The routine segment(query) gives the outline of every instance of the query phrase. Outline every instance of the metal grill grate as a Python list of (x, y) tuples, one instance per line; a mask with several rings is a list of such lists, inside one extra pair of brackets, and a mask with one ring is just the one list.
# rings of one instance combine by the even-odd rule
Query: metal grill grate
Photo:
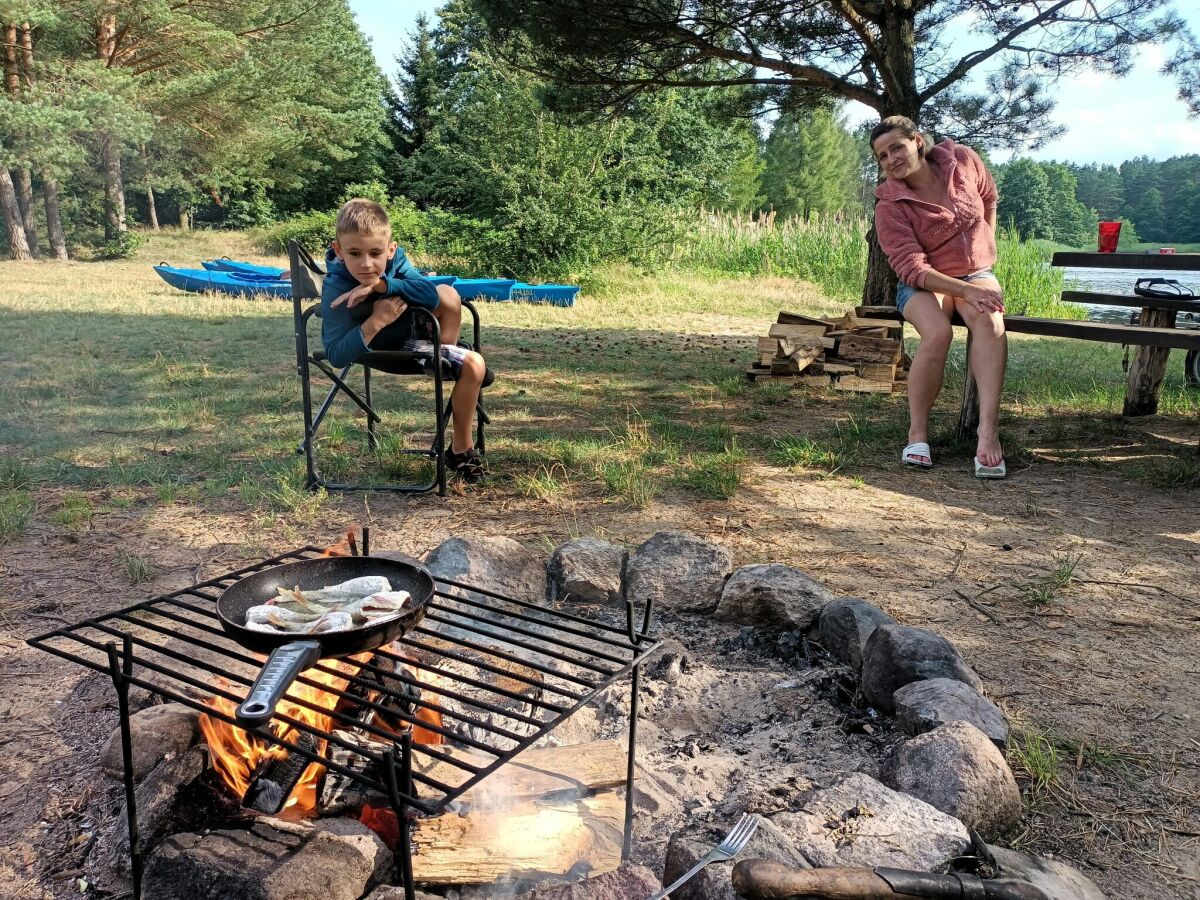
[[(360, 765), (342, 765), (314, 752), (314, 742), (281, 740), (264, 727), (248, 730), (266, 741), (321, 764), (368, 789), (391, 797), (425, 814), (434, 814), (542, 737), (616, 681), (634, 670), (633, 715), (636, 720), (636, 665), (658, 646), (646, 637), (652, 612), (648, 607), (638, 623), (629, 604), (624, 624), (605, 623), (441, 578), (425, 620), (388, 650), (379, 651), (341, 691), (302, 676), (297, 681), (320, 690), (331, 704), (339, 700), (375, 709), (476, 751), (469, 761), (436, 745), (411, 744), (412, 766), (404, 773), (398, 753), (379, 753), (342, 739), (333, 731), (352, 728), (390, 746), (398, 736), (343, 712), (298, 699), (293, 702), (331, 715), (334, 726), (328, 733), (279, 712), (276, 718), (359, 759)], [(213, 695), (239, 704), (263, 661), (224, 635), (214, 610), (220, 592), (246, 575), (280, 564), (320, 556), (321, 549), (307, 546), (197, 585), (32, 638), (28, 644), (116, 678), (118, 657), (130, 683), (237, 726), (236, 719), (204, 704)], [(434, 778), (421, 772), (437, 761), (448, 765), (457, 777)], [(367, 688), (378, 698), (410, 703), (409, 713), (364, 698)], [(418, 707), (439, 713), (441, 726), (418, 716)], [(334, 675), (343, 674), (322, 661), (315, 668)], [(417, 669), (437, 676), (433, 683), (414, 675)], [(384, 783), (363, 773), (364, 768), (383, 774)], [(630, 728), (630, 773), (635, 732)]]

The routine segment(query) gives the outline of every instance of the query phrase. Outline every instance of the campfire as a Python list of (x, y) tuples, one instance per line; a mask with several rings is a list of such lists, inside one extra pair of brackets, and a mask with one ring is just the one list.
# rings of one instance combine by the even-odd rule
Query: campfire
[[(239, 705), (263, 666), (263, 654), (251, 652), (220, 627), (216, 602), (230, 586), (286, 563), (359, 553), (352, 535), (330, 549), (305, 548), (48, 635), (30, 643), (113, 676), (120, 699), (135, 685), (171, 701), (175, 717), (191, 715), (203, 747), (182, 745), (149, 775), (135, 774), (130, 755), (124, 755), (128, 833), (139, 833), (136, 843), (116, 841), (109, 856), (117, 870), (133, 872), (135, 896), (140, 894), (141, 854), (151, 853), (146, 882), (184, 878), (170, 866), (229, 864), (221, 877), (252, 882), (259, 861), (239, 855), (248, 822), (259, 835), (281, 830), (271, 852), (294, 852), (295, 835), (373, 833), (396, 854), (400, 881), (436, 885), (489, 884), (497, 880), (609, 871), (618, 865), (629, 840), (630, 741), (595, 740), (564, 746), (549, 745), (541, 738), (623, 676), (655, 646), (622, 622), (606, 623), (452, 582), (434, 593), (424, 620), (383, 646), (346, 656), (330, 655), (301, 671), (263, 724), (240, 727)], [(183, 779), (171, 788), (142, 792), (138, 783), (168, 775), (170, 770)], [(138, 717), (121, 699), (122, 732)], [(210, 853), (197, 845), (210, 840), (228, 849)], [(154, 849), (171, 844), (165, 857)], [(364, 532), (361, 552), (370, 553)]]

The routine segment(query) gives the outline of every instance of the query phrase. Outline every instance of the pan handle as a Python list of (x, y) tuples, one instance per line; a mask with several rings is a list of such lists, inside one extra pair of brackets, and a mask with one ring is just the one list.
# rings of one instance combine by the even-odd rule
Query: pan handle
[(266, 724), (272, 716), (276, 705), (298, 675), (317, 662), (320, 657), (321, 644), (316, 641), (296, 641), (281, 646), (273, 650), (242, 704), (236, 709), (236, 718), (242, 726), (252, 727)]

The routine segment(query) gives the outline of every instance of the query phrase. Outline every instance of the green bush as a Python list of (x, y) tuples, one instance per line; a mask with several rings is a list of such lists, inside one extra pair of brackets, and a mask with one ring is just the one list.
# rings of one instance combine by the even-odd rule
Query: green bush
[[(383, 187), (375, 184), (351, 186), (343, 200), (364, 196), (382, 203), (388, 212), (392, 227), (393, 239), (410, 254), (425, 252), (429, 228), (428, 217), (406, 198), (388, 198), (386, 193), (378, 194), (372, 189)], [(305, 212), (283, 221), (268, 230), (264, 238), (264, 247), (268, 252), (285, 253), (290, 240), (295, 240), (315, 254), (324, 250), (334, 238), (337, 210)]]
[(228, 229), (241, 230), (269, 225), (277, 221), (278, 213), (273, 202), (261, 187), (258, 186), (247, 196), (231, 200), (226, 204), (224, 221), (221, 226)]
[(133, 231), (119, 232), (117, 237), (95, 249), (91, 259), (103, 261), (126, 259), (134, 257), (138, 249), (146, 243), (146, 237), (139, 232)]

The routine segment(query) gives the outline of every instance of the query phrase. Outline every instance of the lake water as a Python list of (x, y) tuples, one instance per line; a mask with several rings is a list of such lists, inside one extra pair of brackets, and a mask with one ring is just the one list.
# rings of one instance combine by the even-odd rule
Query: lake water
[[(1100, 268), (1085, 268), (1069, 267), (1063, 269), (1067, 280), (1066, 288), (1093, 292), (1131, 295), (1130, 307), (1087, 305), (1088, 319), (1094, 321), (1128, 323), (1130, 314), (1141, 307), (1137, 298), (1132, 295), (1136, 279), (1150, 277), (1173, 279), (1190, 288), (1200, 297), (1200, 272), (1177, 272), (1146, 270), (1131, 271)], [(1180, 324), (1193, 322), (1200, 326), (1200, 313), (1180, 313), (1177, 318)]]

